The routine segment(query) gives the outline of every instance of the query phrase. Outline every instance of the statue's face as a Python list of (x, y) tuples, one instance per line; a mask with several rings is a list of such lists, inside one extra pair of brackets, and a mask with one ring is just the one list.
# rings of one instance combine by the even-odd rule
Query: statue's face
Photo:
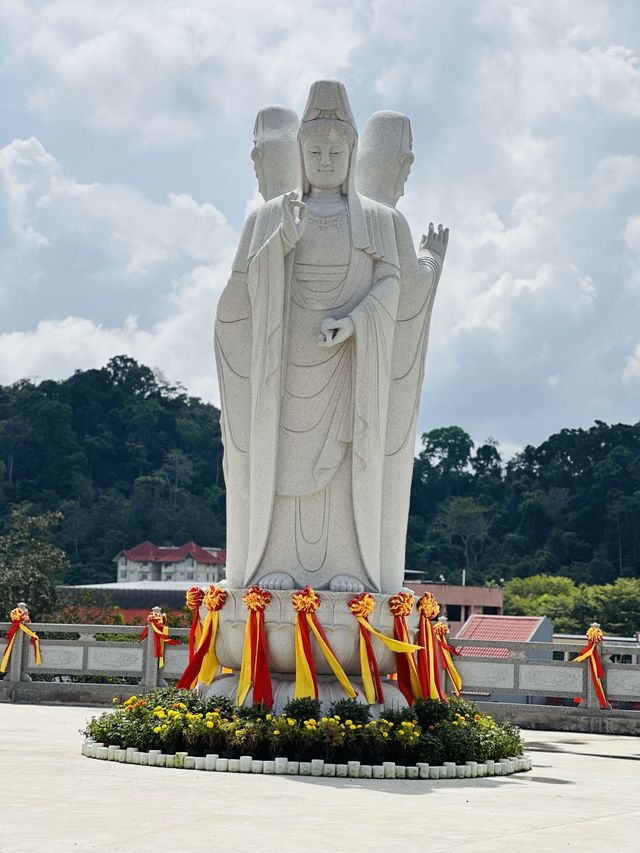
[(334, 130), (318, 130), (310, 132), (305, 138), (302, 147), (305, 173), (311, 187), (326, 190), (335, 189), (342, 186), (345, 182), (348, 175), (350, 150), (348, 141)]
[(398, 178), (398, 193), (401, 197), (404, 193), (404, 186), (411, 171), (411, 168), (415, 158), (412, 151), (412, 136), (410, 135), (400, 154), (400, 170)]
[(260, 147), (257, 146), (254, 141), (254, 146), (251, 152), (251, 157), (254, 166), (254, 170), (258, 183), (258, 188), (260, 193), (264, 199), (266, 192), (266, 184), (263, 163), (263, 153)]

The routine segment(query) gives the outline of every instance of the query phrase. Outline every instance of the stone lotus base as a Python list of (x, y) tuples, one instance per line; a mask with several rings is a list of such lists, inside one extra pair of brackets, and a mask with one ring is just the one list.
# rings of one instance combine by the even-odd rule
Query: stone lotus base
[[(294, 696), (295, 678), (293, 674), (272, 673), (271, 677), (274, 699), (273, 713), (277, 715), (281, 714), (285, 706)], [(204, 697), (220, 696), (225, 697), (236, 702), (239, 675), (234, 673), (216, 678), (211, 685), (200, 691)], [(369, 707), (374, 718), (380, 716), (385, 708), (398, 709), (406, 707), (407, 703), (405, 698), (394, 682), (383, 678), (384, 705), (374, 705)], [(346, 698), (344, 692), (335, 677), (318, 675), (318, 696), (326, 711), (334, 701)], [(350, 681), (358, 693), (357, 700), (367, 705), (361, 680), (350, 676)], [(244, 705), (253, 705), (253, 693), (250, 689)]]
[[(317, 616), (340, 663), (348, 676), (360, 674), (359, 644), (359, 625), (347, 606), (354, 593), (339, 593), (322, 590), (318, 592), (321, 602)], [(293, 590), (271, 592), (272, 598), (264, 613), (270, 668), (273, 673), (295, 673), (294, 623), (296, 614), (291, 601)], [(221, 665), (237, 671), (241, 668), (247, 610), (242, 600), (247, 589), (228, 589), (226, 602), (219, 613), (219, 625), (216, 643), (216, 652)], [(371, 625), (380, 632), (393, 638), (393, 616), (389, 608), (389, 595), (372, 594), (377, 605), (369, 619)], [(395, 654), (374, 637), (372, 641), (381, 676), (396, 670)], [(332, 671), (317, 647), (316, 640), (311, 637), (318, 675), (331, 675)], [(416, 635), (419, 618), (415, 608), (406, 619), (411, 639)], [(202, 619), (206, 618), (206, 610), (203, 606), (200, 613)]]
[(250, 756), (229, 759), (213, 754), (195, 757), (185, 752), (178, 752), (172, 755), (164, 754), (159, 750), (139, 751), (134, 748), (123, 749), (116, 745), (108, 747), (89, 738), (84, 740), (81, 751), (85, 757), (138, 765), (219, 772), (246, 773), (270, 775), (286, 775), (367, 779), (424, 779), (435, 780), (481, 778), (492, 776), (505, 776), (532, 770), (532, 760), (529, 756), (513, 757), (492, 761), (480, 762), (468, 761), (463, 765), (448, 763), (436, 767), (422, 762), (413, 766), (398, 765), (392, 762), (385, 762), (380, 765), (366, 765), (354, 760), (344, 764), (329, 763), (317, 758), (307, 762), (291, 761), (283, 757), (263, 761), (254, 759)]

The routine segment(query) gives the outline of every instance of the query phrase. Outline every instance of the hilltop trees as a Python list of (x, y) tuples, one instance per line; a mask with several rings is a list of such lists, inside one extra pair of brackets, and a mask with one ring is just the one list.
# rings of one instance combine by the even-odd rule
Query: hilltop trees
[[(225, 545), (225, 497), (218, 411), (129, 357), (117, 355), (101, 370), (79, 371), (64, 381), (20, 382), (0, 389), (0, 535), (9, 531), (12, 509), (21, 508), (30, 516), (60, 511), (65, 518), (51, 531), (52, 542), (68, 554), (70, 563), (63, 576), (67, 582), (107, 581), (116, 575), (111, 559), (121, 549), (148, 538), (160, 544), (174, 544), (193, 539), (204, 545)], [(441, 426), (422, 435), (422, 449), (414, 463), (406, 566), (436, 580), (441, 574), (450, 582), (460, 582), (464, 569), (468, 584), (544, 574), (623, 589), (617, 578), (640, 577), (640, 425), (608, 424), (598, 421), (589, 429), (562, 430), (537, 447), (529, 446), (507, 462), (502, 458), (499, 445), (492, 437), (477, 446), (461, 426)]]

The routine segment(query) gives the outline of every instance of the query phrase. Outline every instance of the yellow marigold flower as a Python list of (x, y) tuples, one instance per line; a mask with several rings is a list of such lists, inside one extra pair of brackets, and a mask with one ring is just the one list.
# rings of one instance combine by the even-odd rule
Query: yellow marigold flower
[(206, 722), (207, 729), (208, 728), (212, 728), (214, 727), (214, 723), (210, 720)]
[(327, 722), (328, 718), (326, 717), (322, 717), (321, 720), (321, 722)]
[(112, 704), (116, 705), (119, 704), (119, 700), (117, 697), (113, 697), (112, 702)]
[(334, 719), (339, 721), (341, 719), (340, 715), (336, 714), (334, 714)]
[(350, 727), (351, 730), (356, 730), (357, 728), (358, 727), (354, 724), (351, 724)]
[(280, 733), (280, 731), (276, 729), (276, 730), (273, 731), (274, 736), (275, 735), (279, 735)]
[(161, 726), (157, 726), (153, 728), (153, 731), (156, 733), (160, 733), (162, 729), (162, 727)]
[(348, 718), (345, 722), (345, 726), (346, 725), (348, 726), (352, 724), (352, 721), (349, 719)]
[(272, 720), (272, 714), (267, 714), (265, 718), (267, 720)]
[(478, 721), (482, 719), (482, 718), (481, 714), (477, 713), (474, 716), (474, 720)]
[(382, 734), (384, 738), (388, 737), (388, 733), (387, 732), (383, 732)]
[(362, 729), (362, 724), (359, 724), (355, 727), (358, 729)]

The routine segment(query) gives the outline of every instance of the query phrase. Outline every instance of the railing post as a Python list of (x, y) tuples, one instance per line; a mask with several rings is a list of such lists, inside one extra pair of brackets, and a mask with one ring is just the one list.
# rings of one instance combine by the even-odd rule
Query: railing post
[(152, 689), (158, 686), (158, 670), (159, 672), (158, 660), (155, 656), (154, 649), (154, 633), (150, 625), (145, 642), (144, 657), (144, 673), (143, 686), (147, 689)]

